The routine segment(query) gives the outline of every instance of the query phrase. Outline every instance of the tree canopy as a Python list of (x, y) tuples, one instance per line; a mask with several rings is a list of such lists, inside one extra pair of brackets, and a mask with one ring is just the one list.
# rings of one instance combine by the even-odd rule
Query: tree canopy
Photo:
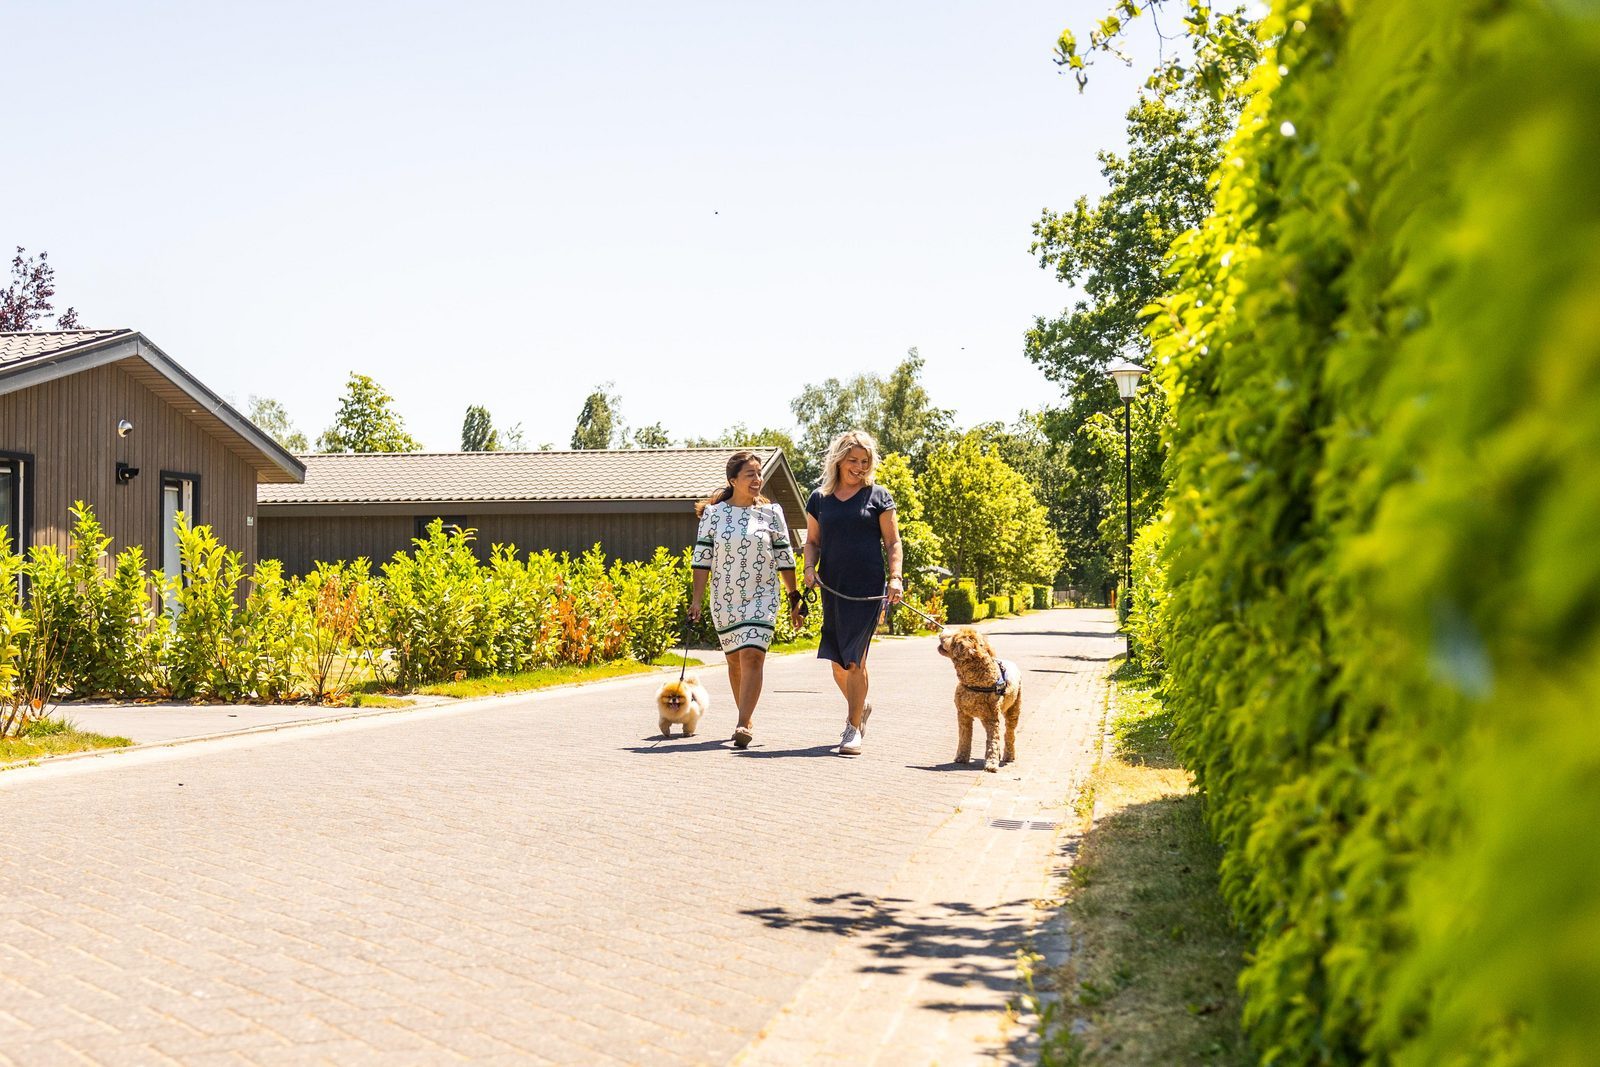
[(572, 449), (606, 449), (621, 446), (626, 440), (626, 429), (620, 417), (620, 398), (613, 392), (614, 384), (609, 382), (596, 386), (586, 399), (579, 414), (571, 440)]
[(253, 396), (249, 398), (249, 418), (251, 422), (274, 438), (279, 444), (292, 453), (305, 453), (311, 451), (306, 435), (294, 426), (283, 404), (274, 398)]
[[(54, 267), (48, 262), (48, 253), (41, 251), (37, 257), (27, 256), (24, 247), (18, 245), (11, 265), (12, 282), (0, 294), (0, 331), (27, 331), (40, 328), (40, 323), (51, 315), (54, 306), (55, 288)], [(69, 307), (54, 322), (53, 329), (66, 330), (80, 328), (75, 308)]]
[(368, 453), (421, 451), (421, 444), (406, 431), (402, 419), (393, 409), (393, 398), (372, 377), (352, 372), (349, 377), (345, 393), (333, 422), (317, 440), (318, 452), (345, 452)]
[(495, 428), (488, 409), (478, 405), (473, 405), (466, 408), (461, 436), (461, 450), (465, 452), (478, 452), (499, 451), (501, 446), (499, 434)]

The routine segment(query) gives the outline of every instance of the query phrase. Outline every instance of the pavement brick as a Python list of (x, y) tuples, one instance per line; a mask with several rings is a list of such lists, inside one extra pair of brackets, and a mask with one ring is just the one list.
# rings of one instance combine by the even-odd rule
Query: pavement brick
[(0, 1063), (645, 1063), (960, 1062), (1018, 1053), (1017, 1035), (1002, 1028), (1018, 944), (1028, 936), (1054, 857), (1054, 830), (997, 830), (993, 822), (1064, 823), (1060, 806), (1090, 756), (1103, 705), (1105, 663), (1122, 648), (1108, 613), (1052, 611), (992, 625), (992, 641), (1027, 670), (1019, 762), (997, 776), (954, 765), (953, 673), (927, 639), (881, 641), (873, 649), (874, 718), (865, 756), (834, 756), (843, 708), (824, 666), (808, 656), (773, 658), (751, 749), (728, 748), (733, 708), (721, 670), (705, 670), (714, 708), (696, 739), (656, 738), (651, 677), (280, 731), (0, 773), (8, 821), (7, 863), (0, 868)]

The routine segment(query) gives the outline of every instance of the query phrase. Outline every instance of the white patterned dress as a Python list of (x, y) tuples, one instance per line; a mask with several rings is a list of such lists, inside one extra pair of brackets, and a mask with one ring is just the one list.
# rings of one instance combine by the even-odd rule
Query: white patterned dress
[(782, 507), (772, 502), (741, 508), (724, 501), (707, 507), (702, 515), (692, 559), (692, 568), (709, 571), (709, 596), (712, 618), (724, 653), (751, 647), (765, 651), (771, 644), (780, 604), (779, 571), (795, 569), (795, 560)]

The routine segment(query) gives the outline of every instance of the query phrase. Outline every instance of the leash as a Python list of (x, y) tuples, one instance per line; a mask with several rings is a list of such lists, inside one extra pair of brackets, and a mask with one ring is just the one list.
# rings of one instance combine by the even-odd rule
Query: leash
[[(887, 592), (874, 596), (850, 596), (833, 589), (824, 583), (819, 576), (816, 586), (840, 599), (856, 602), (882, 602), (887, 600)], [(942, 629), (944, 624), (902, 598), (898, 604), (924, 620), (935, 629)]]
[(687, 642), (690, 629), (692, 625), (692, 621), (686, 614), (684, 626), (682, 631), (683, 663), (680, 670), (680, 683), (682, 683), (686, 675), (688, 655), (688, 646)]

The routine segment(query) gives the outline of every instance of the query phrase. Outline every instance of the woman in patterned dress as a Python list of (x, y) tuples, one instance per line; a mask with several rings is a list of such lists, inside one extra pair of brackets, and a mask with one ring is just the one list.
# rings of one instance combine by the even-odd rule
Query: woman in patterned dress
[(885, 603), (893, 605), (902, 599), (902, 549), (892, 494), (872, 481), (878, 454), (876, 440), (865, 431), (851, 430), (837, 436), (825, 456), (822, 485), (808, 498), (804, 577), (808, 586), (827, 585), (822, 594), (823, 620), (818, 656), (831, 661), (834, 680), (847, 701), (847, 720), (838, 750), (841, 755), (859, 755), (871, 706), (868, 702), (867, 649)]
[(701, 519), (692, 559), (693, 587), (689, 618), (699, 620), (709, 580), (713, 622), (728, 663), (729, 678), (739, 718), (732, 740), (736, 748), (746, 748), (752, 739), (752, 717), (762, 689), (765, 656), (772, 640), (779, 607), (778, 585), (780, 577), (788, 593), (792, 623), (798, 628), (800, 621), (794, 556), (782, 507), (759, 495), (762, 485), (761, 460), (754, 452), (738, 451), (729, 458), (726, 467), (727, 484), (696, 507)]

